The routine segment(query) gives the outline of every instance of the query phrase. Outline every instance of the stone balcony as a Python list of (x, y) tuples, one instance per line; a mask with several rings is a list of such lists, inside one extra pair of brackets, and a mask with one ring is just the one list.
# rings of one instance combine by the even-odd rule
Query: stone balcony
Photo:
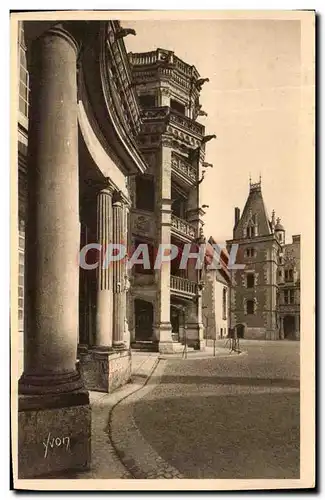
[(172, 173), (176, 174), (178, 178), (179, 177), (184, 181), (192, 185), (196, 181), (197, 177), (197, 169), (179, 155), (174, 152), (172, 154), (171, 166), (172, 164)]
[(191, 223), (172, 214), (171, 219), (171, 229), (172, 233), (176, 236), (180, 236), (183, 240), (185, 238), (188, 242), (188, 240), (192, 240), (196, 237), (196, 233), (195, 228)]
[(182, 143), (192, 148), (198, 148), (201, 144), (205, 131), (205, 127), (199, 123), (192, 119), (173, 110), (167, 106), (144, 109), (141, 112), (142, 128), (138, 139), (140, 145), (147, 144), (146, 137), (153, 135), (154, 137), (161, 136), (161, 134), (168, 134), (172, 139)]
[(190, 79), (192, 78), (196, 79), (199, 78), (199, 74), (196, 68), (192, 65), (187, 64), (179, 58), (171, 51), (159, 48), (154, 51), (147, 52), (135, 53), (130, 52), (128, 55), (130, 63), (134, 68), (153, 66), (157, 65), (160, 67), (164, 66), (170, 70), (174, 69)]
[(194, 297), (197, 293), (198, 289), (198, 285), (196, 282), (177, 276), (171, 275), (170, 278), (170, 289), (171, 293), (178, 294), (190, 297)]

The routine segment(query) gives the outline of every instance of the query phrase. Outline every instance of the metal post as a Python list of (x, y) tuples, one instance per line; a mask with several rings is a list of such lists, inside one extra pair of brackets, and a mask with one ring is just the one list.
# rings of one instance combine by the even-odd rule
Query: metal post
[(186, 359), (187, 359), (187, 334), (186, 332), (187, 328), (185, 324), (184, 331), (184, 348), (182, 357)]

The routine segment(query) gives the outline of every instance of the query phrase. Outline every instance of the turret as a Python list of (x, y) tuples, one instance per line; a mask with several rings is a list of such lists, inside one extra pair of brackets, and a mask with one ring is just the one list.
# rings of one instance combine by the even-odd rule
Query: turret
[(285, 243), (285, 230), (281, 222), (280, 218), (277, 218), (277, 222), (276, 223), (274, 233), (275, 231), (275, 235), (281, 245), (284, 245)]

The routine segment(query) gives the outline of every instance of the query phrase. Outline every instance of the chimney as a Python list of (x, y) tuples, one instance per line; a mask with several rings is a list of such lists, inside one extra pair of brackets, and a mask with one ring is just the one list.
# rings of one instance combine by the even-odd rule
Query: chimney
[(235, 226), (237, 225), (240, 219), (240, 209), (237, 207), (235, 207)]
[(293, 235), (292, 238), (292, 242), (295, 243), (300, 243), (300, 235)]

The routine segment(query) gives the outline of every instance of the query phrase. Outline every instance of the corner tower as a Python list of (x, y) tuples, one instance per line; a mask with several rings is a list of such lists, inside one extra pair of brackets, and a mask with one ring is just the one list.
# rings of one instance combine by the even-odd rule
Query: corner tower
[(249, 194), (241, 216), (239, 207), (235, 207), (235, 223), (233, 231), (233, 239), (227, 242), (229, 249), (234, 244), (238, 245), (237, 262), (243, 265), (243, 269), (235, 269), (231, 270), (230, 312), (231, 328), (236, 328), (238, 336), (255, 339), (279, 339), (279, 332), (277, 306), (277, 274), (278, 260), (281, 250), (281, 246), (275, 230), (274, 212), (271, 220), (269, 219), (262, 195), (261, 179), (256, 183), (250, 183)]

